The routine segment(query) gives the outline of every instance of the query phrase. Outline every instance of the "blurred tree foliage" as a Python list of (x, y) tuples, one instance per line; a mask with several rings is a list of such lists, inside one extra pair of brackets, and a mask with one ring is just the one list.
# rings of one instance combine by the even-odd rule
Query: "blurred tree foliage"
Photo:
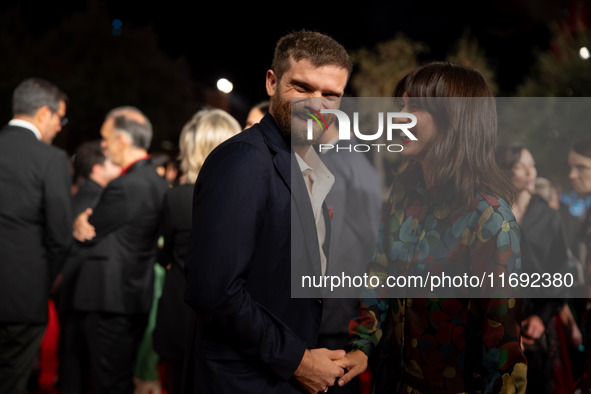
[(181, 127), (197, 108), (197, 101), (187, 63), (184, 58), (172, 59), (159, 46), (158, 38), (151, 26), (127, 26), (124, 20), (120, 31), (113, 30), (112, 20), (100, 2), (90, 2), (90, 7), (65, 18), (57, 26), (41, 35), (28, 30), (17, 11), (4, 13), (0, 18), (0, 56), (6, 60), (0, 63), (0, 104), (4, 119), (10, 119), (11, 98), (13, 89), (22, 79), (33, 76), (47, 78), (69, 95), (68, 117), (70, 122), (53, 142), (71, 153), (81, 142), (99, 137), (99, 129), (106, 113), (115, 106), (132, 105), (141, 109), (153, 123), (154, 135), (151, 151), (165, 150), (167, 140), (176, 144)]
[(554, 37), (548, 50), (538, 53), (531, 73), (518, 88), (516, 95), (526, 97), (591, 97), (591, 59), (584, 59), (580, 57), (579, 52), (581, 48), (585, 47), (591, 50), (591, 32), (585, 29), (581, 29), (574, 32), (563, 24), (553, 25)]
[(495, 92), (497, 88), (495, 70), (491, 67), (486, 55), (474, 37), (466, 30), (449, 52), (445, 59), (430, 59), (428, 55), (430, 51), (426, 45), (420, 42), (414, 41), (401, 34), (390, 40), (379, 43), (372, 48), (362, 48), (353, 53), (352, 57), (356, 67), (351, 80), (352, 89), (357, 97), (390, 97), (398, 81), (409, 72), (421, 64), (425, 63), (424, 57), (431, 61), (442, 60), (460, 64), (477, 69), (484, 75)]
[(397, 83), (403, 76), (419, 65), (418, 56), (429, 50), (424, 44), (410, 40), (400, 33), (393, 39), (376, 44), (374, 48), (362, 48), (351, 54), (355, 67), (355, 72), (351, 79), (351, 86), (354, 93), (357, 97), (391, 97)]
[[(429, 50), (424, 44), (410, 40), (400, 33), (393, 39), (376, 44), (373, 48), (362, 48), (351, 54), (355, 66), (355, 70), (350, 83), (355, 97), (391, 97), (397, 84), (403, 76), (415, 68), (420, 64), (419, 55)], [(400, 162), (400, 154), (385, 154), (372, 151), (369, 158), (375, 166), (380, 176), (383, 185), (390, 185), (393, 172)], [(362, 119), (360, 124), (374, 124), (376, 120), (370, 119)], [(383, 135), (381, 140), (376, 143), (390, 144)], [(361, 111), (367, 115), (371, 112)]]
[(494, 94), (498, 93), (498, 85), (496, 81), (496, 73), (487, 58), (486, 54), (479, 44), (476, 38), (471, 35), (469, 30), (467, 29), (452, 48), (446, 58), (447, 61), (473, 68), (481, 72), (489, 84)]

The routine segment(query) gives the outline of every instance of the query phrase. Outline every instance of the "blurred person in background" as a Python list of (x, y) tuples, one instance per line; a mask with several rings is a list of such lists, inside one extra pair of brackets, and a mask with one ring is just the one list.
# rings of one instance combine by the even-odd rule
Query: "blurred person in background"
[(247, 116), (244, 129), (250, 128), (261, 120), (268, 111), (269, 105), (269, 101), (264, 101), (257, 104), (251, 108)]
[[(569, 178), (572, 187), (574, 191), (581, 195), (587, 196), (591, 195), (591, 137), (586, 137), (574, 143), (568, 155), (568, 162), (570, 167)], [(586, 214), (580, 230), (578, 234), (578, 247), (575, 253), (583, 263), (585, 268), (585, 285), (589, 288), (591, 281), (591, 209), (587, 208)], [(591, 291), (589, 291), (586, 296), (591, 297)]]
[(106, 156), (99, 140), (83, 142), (77, 149), (73, 161), (74, 177), (75, 181), (78, 185), (77, 191), (73, 196), (73, 213), (75, 217), (87, 208), (91, 208), (95, 206), (103, 190), (108, 184), (111, 181), (119, 176), (121, 172), (121, 167), (110, 160)]
[[(541, 196), (535, 193), (535, 187), (537, 176), (535, 161), (530, 151), (519, 142), (498, 147), (497, 156), (499, 166), (510, 176), (517, 193), (517, 202), (511, 206), (521, 230), (521, 252), (523, 273), (566, 273), (569, 267), (568, 247), (562, 218), (556, 209), (551, 208)], [(559, 392), (561, 386), (553, 368), (562, 355), (559, 345), (561, 341), (556, 324), (562, 310), (568, 307), (564, 298), (551, 289), (545, 289), (534, 297), (528, 297), (523, 299), (522, 344), (528, 363), (528, 393), (544, 393)], [(565, 385), (567, 390), (572, 390), (572, 371), (567, 371), (569, 378)], [(572, 329), (578, 331), (577, 325), (571, 325)]]
[(184, 268), (192, 222), (192, 200), (194, 184), (204, 161), (211, 151), (222, 142), (241, 131), (238, 121), (222, 109), (204, 109), (197, 112), (183, 127), (179, 140), (180, 156), (180, 167), (185, 183), (169, 190), (165, 197), (162, 218), (162, 233), (164, 241), (158, 262), (166, 267), (166, 274), (157, 313), (155, 329), (153, 335), (154, 348), (163, 362), (166, 374), (167, 392), (176, 394), (180, 393), (183, 362), (185, 355), (191, 308), (184, 303), (183, 296), (186, 282)]
[(12, 120), (0, 130), (0, 393), (24, 394), (30, 373), (38, 353), (48, 320), (48, 304), (51, 287), (68, 253), (72, 240), (72, 213), (70, 203), (70, 189), (71, 181), (70, 168), (66, 153), (49, 144), (65, 123), (67, 96), (54, 85), (46, 80), (31, 78), (23, 81), (14, 90), (12, 102)]
[[(88, 351), (85, 344), (81, 323), (81, 313), (72, 309), (73, 292), (76, 285), (80, 268), (84, 261), (86, 248), (74, 243), (60, 276), (56, 306), (58, 313), (60, 325), (59, 348), (59, 375), (60, 389), (63, 394), (75, 394), (84, 392), (88, 389), (89, 379)], [(73, 158), (74, 182), (77, 186), (76, 191), (72, 198), (72, 208), (74, 217), (89, 208), (93, 209), (97, 204), (107, 184), (121, 174), (121, 168), (106, 157), (100, 140), (83, 142), (77, 149)]]
[[(586, 360), (581, 372), (581, 377), (576, 387), (583, 392), (591, 392), (591, 353), (589, 350), (589, 338), (591, 334), (591, 217), (591, 210), (587, 206), (587, 211), (584, 215), (584, 219), (576, 236), (577, 247), (574, 253), (582, 263), (584, 268), (584, 281), (586, 301), (578, 311), (581, 315), (581, 324), (584, 337), (584, 356)], [(591, 196), (591, 137), (586, 136), (574, 142), (568, 155), (568, 163), (570, 168), (569, 175), (569, 179), (573, 190), (581, 196)]]
[(153, 163), (159, 175), (161, 176), (168, 182), (169, 186), (175, 186), (178, 182), (178, 170), (177, 161), (173, 159), (169, 153), (165, 152), (157, 152), (150, 155)]
[(84, 211), (75, 218), (73, 231), (74, 237), (87, 249), (85, 261), (81, 266), (73, 294), (73, 308), (83, 313), (81, 321), (90, 358), (90, 369), (93, 393), (129, 393), (134, 391), (133, 372), (138, 349), (145, 331), (153, 301), (154, 283), (154, 271), (163, 199), (168, 187), (166, 182), (156, 171), (148, 154), (153, 132), (150, 120), (136, 107), (118, 107), (108, 113), (101, 128), (102, 144), (109, 159), (122, 168), (121, 174), (107, 185), (95, 207)]

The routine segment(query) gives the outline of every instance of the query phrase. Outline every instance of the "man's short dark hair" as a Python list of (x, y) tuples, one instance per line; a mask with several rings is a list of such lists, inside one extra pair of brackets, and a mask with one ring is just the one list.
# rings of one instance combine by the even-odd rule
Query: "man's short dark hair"
[(303, 59), (307, 59), (316, 67), (331, 65), (346, 69), (350, 77), (352, 70), (352, 61), (345, 48), (330, 36), (315, 31), (301, 30), (286, 35), (277, 42), (271, 68), (279, 80), (284, 72), (289, 68), (291, 60), (298, 61)]
[(18, 115), (34, 116), (39, 109), (44, 106), (48, 106), (51, 111), (55, 113), (59, 108), (60, 101), (67, 102), (67, 96), (53, 84), (43, 79), (35, 78), (30, 78), (21, 82), (16, 88), (13, 93), (13, 105), (12, 112), (13, 116)]
[(123, 114), (114, 117), (114, 122), (113, 127), (116, 133), (120, 131), (129, 135), (133, 146), (147, 150), (149, 149), (152, 137), (152, 128), (150, 123), (146, 121), (146, 123), (141, 123), (133, 119), (128, 118)]
[(102, 148), (100, 139), (82, 143), (77, 149), (73, 161), (74, 179), (83, 178), (87, 179), (91, 175), (93, 166), (97, 164), (103, 165), (105, 163), (106, 157)]

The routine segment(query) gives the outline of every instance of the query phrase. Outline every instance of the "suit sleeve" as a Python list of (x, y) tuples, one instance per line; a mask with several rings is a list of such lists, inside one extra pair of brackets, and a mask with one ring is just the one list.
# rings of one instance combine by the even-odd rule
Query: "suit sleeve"
[(90, 243), (94, 243), (103, 237), (116, 229), (126, 222), (129, 210), (127, 198), (123, 185), (118, 179), (109, 183), (105, 189), (97, 205), (94, 209), (89, 221), (95, 228), (96, 236)]
[(61, 267), (67, 255), (73, 241), (72, 236), (72, 215), (70, 189), (71, 183), (69, 165), (64, 153), (59, 153), (53, 160), (47, 168), (45, 176), (46, 183), (44, 192), (45, 200), (46, 230), (45, 241), (49, 255), (51, 282), (55, 278)]
[[(268, 240), (259, 239), (260, 230), (266, 215), (266, 200), (273, 191), (269, 189), (269, 180), (275, 170), (270, 159), (252, 145), (241, 143), (231, 143), (209, 156), (198, 178), (193, 198), (193, 223), (190, 244), (186, 264), (188, 273), (185, 300), (195, 311), (205, 315), (232, 343), (241, 356), (257, 364), (262, 364), (281, 378), (286, 380), (290, 378), (300, 362), (306, 347), (304, 342), (279, 319), (253, 300), (246, 287), (250, 269), (254, 264), (270, 264), (267, 262), (254, 260), (255, 249)], [(269, 273), (269, 280), (273, 280), (273, 274)], [(284, 224), (289, 230), (289, 222)]]

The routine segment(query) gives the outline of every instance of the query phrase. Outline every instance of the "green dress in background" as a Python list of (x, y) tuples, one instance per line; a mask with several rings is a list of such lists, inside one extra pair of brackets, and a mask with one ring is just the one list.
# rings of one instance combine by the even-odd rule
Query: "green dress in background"
[(155, 326), (158, 301), (161, 295), (166, 271), (160, 264), (156, 263), (154, 266), (155, 277), (154, 278), (154, 295), (147, 326), (139, 348), (134, 371), (134, 377), (142, 381), (155, 381), (160, 380), (160, 375), (158, 370), (159, 356), (154, 350), (152, 342), (152, 335)]

